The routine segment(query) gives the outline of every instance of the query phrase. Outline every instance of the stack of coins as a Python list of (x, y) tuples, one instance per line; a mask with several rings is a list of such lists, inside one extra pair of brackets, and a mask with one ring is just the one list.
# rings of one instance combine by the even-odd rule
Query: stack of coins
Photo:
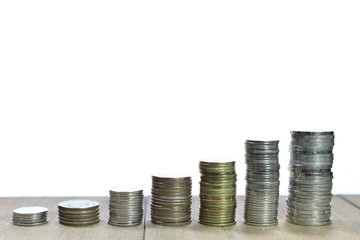
[(235, 224), (236, 198), (236, 183), (237, 177), (235, 167), (235, 162), (233, 161), (219, 159), (211, 160), (206, 160), (200, 161), (199, 166), (201, 175), (200, 188), (200, 205), (199, 222), (204, 225), (213, 226), (229, 226)]
[(279, 187), (280, 183), (279, 178), (279, 171), (280, 167), (278, 157), (279, 150), (278, 145), (279, 141), (258, 141), (246, 140), (245, 144), (246, 154), (247, 173), (246, 180), (247, 181), (244, 212), (244, 219), (246, 224), (263, 227), (276, 225), (278, 222), (277, 214), (278, 216)]
[(289, 194), (287, 198), (287, 220), (291, 223), (307, 226), (321, 226), (331, 224), (331, 216), (332, 182), (333, 176), (332, 169), (333, 160), (334, 132), (311, 132), (291, 131), (291, 143), (290, 147), (291, 157), (289, 168), (290, 174), (290, 179)]
[(99, 203), (95, 201), (89, 200), (70, 200), (66, 201), (58, 203), (59, 219), (59, 223), (65, 225), (70, 226), (74, 226), (78, 227), (91, 225), (99, 222)]
[(115, 187), (110, 189), (109, 210), (109, 217), (108, 224), (115, 226), (134, 226), (138, 225), (142, 223), (143, 215), (143, 190), (139, 188), (133, 188)]
[(44, 207), (34, 206), (30, 207), (23, 207), (13, 210), (13, 223), (14, 225), (23, 226), (35, 226), (44, 224), (48, 222), (47, 213), (48, 213), (48, 209)]
[(152, 190), (151, 213), (151, 223), (167, 226), (177, 226), (186, 225), (191, 223), (191, 209), (192, 197), (191, 193), (192, 183), (190, 176), (182, 176), (166, 175), (162, 174), (160, 175), (152, 176)]

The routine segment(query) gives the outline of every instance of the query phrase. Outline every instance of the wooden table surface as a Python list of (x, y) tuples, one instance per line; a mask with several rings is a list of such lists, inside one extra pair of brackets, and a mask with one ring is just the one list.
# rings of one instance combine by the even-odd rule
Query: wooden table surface
[[(279, 225), (272, 227), (264, 228), (245, 225), (242, 220), (244, 199), (241, 195), (238, 198), (237, 219), (238, 223), (230, 227), (210, 227), (201, 225), (197, 223), (198, 209), (199, 204), (198, 197), (194, 197), (193, 204), (193, 223), (183, 227), (167, 227), (155, 225), (150, 222), (150, 197), (145, 198), (145, 205), (144, 224), (134, 227), (115, 227), (107, 224), (108, 212), (107, 207), (108, 201), (108, 197), (87, 197), (83, 198), (53, 197), (0, 198), (0, 239), (22, 239), (51, 240), (56, 239), (73, 240), (80, 239), (95, 240), (99, 239), (136, 240), (144, 239), (169, 240), (177, 240), (181, 239), (192, 240), (217, 240), (240, 239), (245, 240), (250, 239), (254, 240), (261, 239), (291, 240), (302, 239), (319, 239), (326, 240), (337, 239), (341, 240), (345, 239), (360, 240), (360, 195), (338, 195), (333, 198), (332, 217), (333, 221), (331, 225), (322, 227), (303, 227), (285, 222), (285, 212), (286, 208), (285, 197), (280, 197), (279, 214)], [(64, 226), (58, 223), (57, 214), (57, 203), (69, 199), (92, 199), (100, 202), (101, 214), (101, 222), (95, 225), (81, 228)], [(49, 208), (49, 223), (44, 225), (33, 227), (22, 227), (14, 226), (11, 222), (12, 214), (12, 210), (18, 207), (26, 206), (37, 205), (44, 206)]]

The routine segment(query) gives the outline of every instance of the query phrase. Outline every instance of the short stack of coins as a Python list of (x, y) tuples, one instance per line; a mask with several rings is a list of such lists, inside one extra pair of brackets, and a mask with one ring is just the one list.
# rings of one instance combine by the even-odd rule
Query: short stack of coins
[(30, 207), (23, 207), (13, 210), (13, 223), (14, 225), (23, 226), (36, 226), (44, 224), (48, 222), (48, 216), (47, 218), (48, 210), (46, 207), (32, 206)]
[(218, 226), (218, 227), (234, 225), (236, 223), (235, 219), (237, 202), (236, 201), (236, 185), (237, 177), (235, 167), (235, 161), (216, 159), (214, 160), (206, 160), (200, 161), (199, 166), (201, 175), (200, 188), (200, 204), (199, 223), (204, 225), (213, 226)]
[(155, 224), (166, 226), (179, 226), (186, 225), (191, 223), (191, 212), (192, 194), (191, 196), (192, 181), (190, 176), (178, 176), (159, 174), (161, 175), (152, 175), (152, 187), (151, 210), (151, 222)]
[(309, 226), (321, 226), (331, 224), (331, 215), (332, 183), (333, 175), (332, 171), (333, 157), (333, 149), (335, 137), (333, 132), (312, 132), (292, 131), (290, 149), (291, 156), (289, 168), (290, 174), (289, 194), (287, 198), (287, 218), (288, 222), (300, 225)]
[(143, 190), (139, 188), (115, 187), (109, 190), (110, 195), (109, 204), (109, 217), (108, 224), (115, 226), (134, 226), (138, 225), (142, 223), (143, 215)]
[(97, 223), (100, 221), (99, 216), (99, 204), (97, 201), (87, 200), (69, 200), (58, 203), (59, 219), (59, 223), (63, 225), (79, 227), (84, 226), (92, 225)]
[(276, 225), (278, 222), (278, 217), (279, 187), (280, 183), (279, 178), (279, 170), (280, 168), (278, 156), (279, 150), (278, 145), (280, 141), (260, 141), (246, 140), (245, 145), (247, 170), (246, 181), (247, 183), (244, 210), (244, 219), (246, 224), (256, 226), (266, 227)]

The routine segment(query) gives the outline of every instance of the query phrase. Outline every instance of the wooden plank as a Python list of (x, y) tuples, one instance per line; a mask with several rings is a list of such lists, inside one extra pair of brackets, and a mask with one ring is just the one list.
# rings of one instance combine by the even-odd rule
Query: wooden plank
[[(107, 224), (108, 214), (108, 197), (86, 197), (66, 198), (62, 197), (48, 198), (43, 197), (27, 198), (0, 198), (0, 239), (21, 239), (25, 240), (29, 239), (44, 240), (54, 240), (61, 239), (68, 240), (87, 239), (85, 240), (106, 239), (143, 240), (144, 225), (133, 227), (115, 227)], [(69, 199), (90, 199), (98, 201), (100, 204), (101, 215), (100, 213), (101, 222), (95, 225), (84, 227), (71, 227), (60, 225), (58, 221), (57, 210), (57, 203)], [(12, 215), (12, 210), (18, 207), (27, 206), (35, 206), (33, 205), (43, 206), (49, 208), (49, 223), (40, 226), (32, 227), (23, 227), (15, 226), (11, 223)]]
[(351, 204), (360, 209), (360, 195), (340, 195), (339, 197)]
[(279, 224), (273, 227), (263, 228), (249, 226), (243, 223), (243, 213), (244, 197), (238, 197), (238, 204), (237, 217), (238, 223), (234, 226), (221, 228), (204, 226), (197, 223), (198, 215), (198, 197), (194, 197), (193, 206), (193, 216), (194, 222), (188, 226), (182, 227), (166, 227), (152, 224), (150, 220), (150, 199), (147, 200), (145, 231), (145, 239), (148, 240), (154, 239), (159, 240), (165, 239), (178, 240), (183, 239), (210, 240), (243, 239), (241, 240), (252, 239), (250, 240), (265, 239), (283, 240), (293, 239), (291, 240), (302, 239), (340, 239), (360, 239), (360, 210), (352, 206), (338, 197), (334, 197), (333, 201), (332, 214), (333, 223), (329, 226), (317, 227), (309, 227), (299, 226), (286, 222), (285, 217), (286, 206), (285, 197), (281, 197), (279, 209)]

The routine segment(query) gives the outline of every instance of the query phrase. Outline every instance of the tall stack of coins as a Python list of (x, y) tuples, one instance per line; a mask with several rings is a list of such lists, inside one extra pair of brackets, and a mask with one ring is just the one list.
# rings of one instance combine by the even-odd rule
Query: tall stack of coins
[(187, 176), (181, 176), (165, 175), (161, 174), (161, 175), (152, 176), (152, 187), (151, 210), (151, 223), (167, 226), (177, 226), (186, 225), (191, 223), (191, 209), (192, 197), (191, 192), (192, 184), (191, 177)]
[(95, 201), (89, 200), (70, 200), (66, 201), (58, 203), (59, 219), (59, 223), (65, 225), (70, 226), (74, 226), (78, 227), (91, 225), (99, 222), (99, 203)]
[(333, 160), (334, 132), (310, 132), (292, 131), (290, 149), (291, 156), (289, 168), (290, 174), (290, 179), (289, 194), (287, 198), (287, 220), (292, 223), (307, 226), (321, 226), (331, 224), (331, 218), (332, 181), (333, 177), (332, 168)]
[(204, 225), (215, 226), (229, 226), (235, 224), (236, 198), (236, 183), (237, 177), (235, 167), (235, 161), (217, 159), (215, 160), (206, 160), (200, 161), (199, 166), (201, 175), (200, 188), (200, 205), (199, 222)]
[(244, 214), (245, 223), (250, 225), (266, 227), (276, 225), (278, 221), (277, 217), (278, 213), (279, 187), (280, 183), (279, 178), (279, 171), (280, 167), (278, 157), (279, 150), (278, 145), (279, 141), (258, 141), (246, 140), (245, 145), (246, 152), (247, 174), (246, 179), (247, 183), (246, 190)]
[(115, 187), (110, 189), (109, 210), (109, 217), (108, 224), (115, 226), (134, 226), (138, 225), (142, 223), (143, 215), (143, 190), (139, 188), (133, 188)]
[(44, 207), (34, 206), (30, 206), (32, 207), (23, 207), (13, 210), (13, 223), (14, 225), (23, 226), (35, 226), (44, 224), (48, 222), (47, 213), (48, 215), (48, 209)]

